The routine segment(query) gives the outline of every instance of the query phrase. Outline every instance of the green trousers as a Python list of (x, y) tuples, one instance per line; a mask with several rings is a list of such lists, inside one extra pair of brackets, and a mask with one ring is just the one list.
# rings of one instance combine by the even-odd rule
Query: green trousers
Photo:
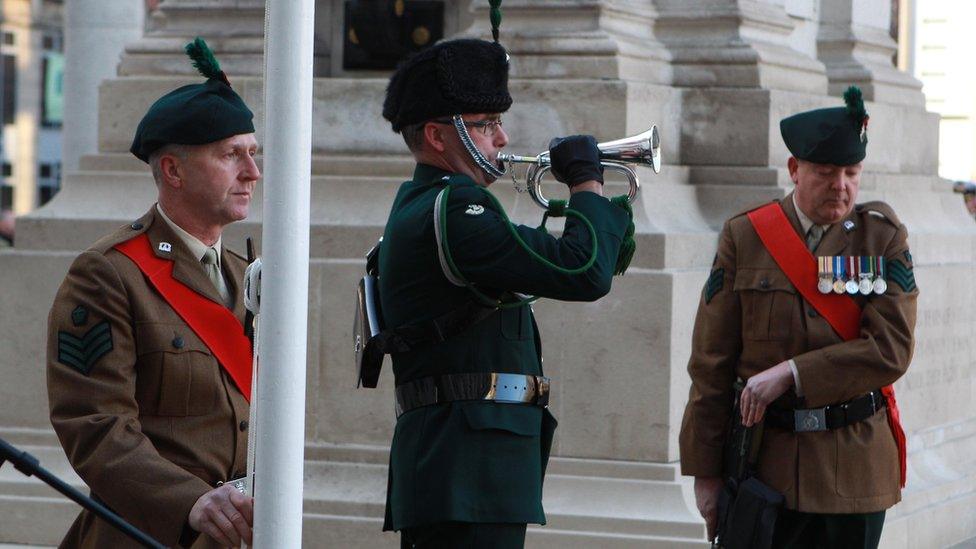
[(781, 509), (775, 527), (772, 547), (786, 549), (877, 549), (885, 519), (885, 511), (862, 514), (827, 514), (805, 513)]
[(526, 524), (502, 523), (472, 523), (448, 522), (401, 530), (401, 549), (523, 549), (526, 532)]

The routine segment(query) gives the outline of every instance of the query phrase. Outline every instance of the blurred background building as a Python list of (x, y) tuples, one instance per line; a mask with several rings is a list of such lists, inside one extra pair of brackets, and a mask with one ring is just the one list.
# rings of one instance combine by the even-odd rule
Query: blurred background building
[(976, 34), (972, 31), (976, 22), (976, 3), (947, 0), (901, 0), (902, 19), (899, 55), (899, 68), (912, 74), (923, 83), (927, 109), (940, 115), (939, 174), (946, 179), (968, 181), (976, 180), (976, 90), (976, 72), (973, 55), (976, 50)]
[(24, 214), (47, 202), (59, 190), (61, 175), (61, 131), (63, 107), (62, 85), (64, 69), (63, 42), (63, 0), (3, 0), (0, 6), (0, 42), (2, 81), (0, 104), (2, 108), (2, 149), (0, 153), (0, 210), (12, 210), (17, 214)]

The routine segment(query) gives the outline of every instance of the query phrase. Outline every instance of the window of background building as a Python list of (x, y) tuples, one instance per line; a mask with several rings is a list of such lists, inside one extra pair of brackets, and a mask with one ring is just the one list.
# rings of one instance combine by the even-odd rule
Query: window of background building
[(41, 120), (43, 126), (50, 127), (60, 127), (63, 119), (63, 96), (62, 89), (64, 69), (64, 56), (61, 52), (63, 42), (61, 32), (47, 32), (43, 37), (42, 79), (41, 86), (42, 113)]
[(15, 45), (15, 35), (11, 32), (2, 32), (2, 43), (5, 45)]
[(10, 124), (14, 123), (16, 99), (16, 56), (3, 53), (3, 74), (2, 107), (3, 111), (2, 118), (4, 124)]
[(60, 190), (61, 168), (60, 163), (40, 163), (38, 173), (38, 191), (39, 205), (44, 205)]
[(0, 183), (0, 210), (12, 210), (13, 206), (13, 194), (14, 188), (11, 186), (4, 183)]

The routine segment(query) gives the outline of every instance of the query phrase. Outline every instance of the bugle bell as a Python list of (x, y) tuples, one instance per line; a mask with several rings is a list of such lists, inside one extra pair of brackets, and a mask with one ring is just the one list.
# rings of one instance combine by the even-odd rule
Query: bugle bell
[[(656, 125), (652, 125), (648, 130), (633, 136), (597, 144), (600, 154), (601, 163), (605, 169), (611, 169), (625, 174), (630, 182), (628, 201), (632, 203), (639, 193), (640, 185), (636, 172), (631, 165), (641, 165), (651, 167), (655, 173), (660, 173), (661, 162), (660, 141), (659, 133)], [(542, 193), (541, 188), (542, 177), (551, 169), (550, 152), (546, 151), (536, 156), (524, 156), (505, 154), (498, 154), (499, 161), (504, 164), (511, 177), (518, 193), (528, 191), (535, 202), (544, 209), (548, 209), (549, 202)], [(515, 163), (529, 164), (524, 183), (518, 181), (514, 168)]]

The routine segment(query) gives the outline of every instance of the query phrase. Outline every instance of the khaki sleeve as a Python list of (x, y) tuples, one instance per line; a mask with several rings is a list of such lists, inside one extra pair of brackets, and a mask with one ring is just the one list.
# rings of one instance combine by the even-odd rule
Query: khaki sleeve
[(200, 496), (211, 489), (204, 481), (161, 456), (141, 429), (135, 393), (137, 356), (127, 292), (118, 273), (110, 261), (101, 253), (85, 252), (75, 260), (57, 294), (49, 316), (47, 362), (48, 391), (51, 421), (71, 464), (95, 495), (126, 520), (169, 547), (178, 542), (191, 508)]
[(736, 252), (729, 224), (725, 223), (719, 239), (717, 255), (702, 293), (693, 330), (691, 355), (688, 368), (692, 383), (679, 438), (682, 475), (699, 476), (720, 476), (722, 467), (722, 451), (733, 400), (733, 385), (736, 365), (741, 351), (741, 319), (740, 304), (737, 294), (733, 291), (736, 266)]
[(914, 278), (913, 265), (907, 242), (907, 229), (901, 224), (885, 251), (886, 264), (887, 292), (870, 297), (863, 308), (859, 338), (822, 348), (794, 357), (808, 407), (819, 407), (851, 399), (894, 382), (904, 374), (908, 367), (913, 353), (918, 291)]

